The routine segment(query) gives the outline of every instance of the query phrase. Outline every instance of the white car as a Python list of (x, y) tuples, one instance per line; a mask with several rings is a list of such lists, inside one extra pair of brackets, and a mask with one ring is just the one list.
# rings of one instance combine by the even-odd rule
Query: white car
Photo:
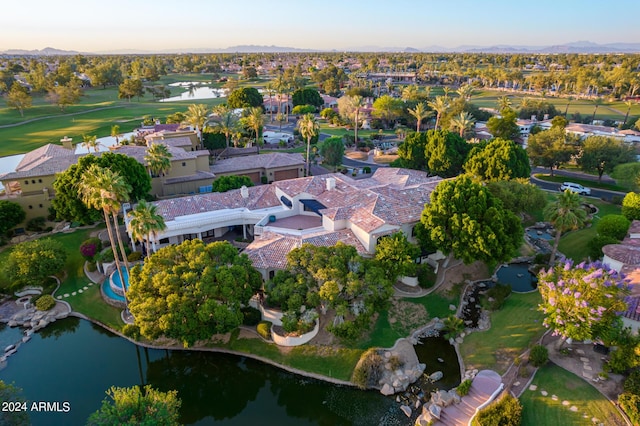
[(577, 193), (581, 195), (590, 195), (591, 193), (591, 189), (583, 186), (579, 184), (570, 182), (564, 182), (560, 187), (560, 191), (562, 191), (569, 190), (569, 191)]

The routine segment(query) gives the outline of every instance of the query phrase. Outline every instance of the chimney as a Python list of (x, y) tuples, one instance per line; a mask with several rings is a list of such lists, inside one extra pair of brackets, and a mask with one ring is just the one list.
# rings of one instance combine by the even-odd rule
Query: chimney
[(533, 122), (537, 121), (537, 116), (535, 115), (531, 115), (531, 121)]
[(327, 191), (331, 191), (331, 190), (335, 189), (336, 183), (336, 182), (335, 178), (327, 178), (326, 181), (326, 187)]
[(247, 199), (249, 195), (249, 192), (247, 187), (243, 185), (240, 189), (242, 198)]
[(67, 149), (72, 150), (74, 149), (72, 142), (72, 138), (67, 137), (69, 136), (65, 136), (59, 141), (61, 142), (63, 147)]
[(544, 114), (543, 119), (544, 120), (548, 120), (549, 118), (549, 114)]

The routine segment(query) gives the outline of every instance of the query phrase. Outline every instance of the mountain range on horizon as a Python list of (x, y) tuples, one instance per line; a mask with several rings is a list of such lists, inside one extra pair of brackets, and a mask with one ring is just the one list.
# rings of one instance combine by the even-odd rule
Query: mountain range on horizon
[(586, 41), (579, 41), (568, 43), (544, 46), (511, 45), (505, 44), (488, 46), (472, 45), (463, 45), (453, 48), (449, 48), (437, 45), (432, 45), (419, 48), (411, 47), (387, 47), (371, 45), (367, 46), (355, 46), (342, 49), (333, 49), (327, 50), (298, 48), (278, 46), (254, 45), (241, 45), (224, 48), (196, 48), (152, 50), (136, 49), (116, 49), (107, 51), (85, 52), (70, 50), (63, 50), (50, 47), (32, 50), (20, 49), (12, 49), (0, 51), (0, 55), (25, 56), (50, 56), (83, 54), (88, 55), (148, 54), (215, 53), (276, 53), (299, 52), (370, 52), (381, 53), (385, 52), (428, 53), (526, 53), (552, 54), (567, 53), (585, 54), (608, 53), (640, 53), (640, 43), (627, 43), (623, 42), (602, 44)]

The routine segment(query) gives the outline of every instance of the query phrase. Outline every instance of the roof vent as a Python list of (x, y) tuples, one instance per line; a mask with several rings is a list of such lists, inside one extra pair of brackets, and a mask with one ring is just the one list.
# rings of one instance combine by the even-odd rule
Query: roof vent
[(241, 194), (242, 198), (247, 199), (249, 195), (249, 192), (247, 187), (243, 185), (240, 189)]
[(336, 182), (335, 178), (327, 178), (326, 181), (326, 187), (327, 191), (330, 191), (336, 188)]

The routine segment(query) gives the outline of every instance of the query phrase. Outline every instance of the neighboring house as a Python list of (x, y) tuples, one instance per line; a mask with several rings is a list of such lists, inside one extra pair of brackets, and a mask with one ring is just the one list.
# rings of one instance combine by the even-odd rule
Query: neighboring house
[(373, 256), (378, 238), (400, 231), (414, 242), (413, 228), (418, 223), (425, 204), (429, 202), (431, 192), (442, 179), (438, 177), (429, 177), (424, 172), (394, 168), (380, 168), (369, 179), (355, 180), (340, 174), (332, 174), (279, 181), (272, 184), (234, 190), (223, 193), (201, 194), (169, 200), (157, 201), (158, 213), (164, 217), (167, 228), (152, 242), (154, 249), (169, 244), (178, 244), (188, 239), (199, 238), (206, 240), (222, 237), (232, 229), (241, 231), (244, 238), (252, 235), (257, 237), (244, 251), (267, 280), (276, 270), (285, 268), (287, 252), (305, 243), (330, 246), (340, 241), (353, 246), (363, 255)]
[(230, 158), (219, 160), (212, 165), (210, 169), (216, 176), (233, 175), (244, 175), (249, 177), (255, 185), (261, 183), (264, 177), (269, 183), (286, 179), (292, 179), (304, 176), (304, 160), (301, 154), (291, 153), (270, 153), (264, 154)]
[(623, 241), (618, 244), (605, 245), (602, 249), (604, 254), (603, 263), (609, 265), (609, 267), (624, 274), (628, 280), (631, 290), (631, 295), (627, 297), (628, 309), (623, 315), (623, 323), (632, 328), (636, 333), (640, 328), (640, 221), (634, 220), (629, 228), (628, 235)]
[[(181, 148), (186, 151), (195, 151), (203, 149), (203, 146), (196, 132), (192, 130), (182, 130), (184, 131), (163, 129), (164, 130), (156, 130), (152, 133), (146, 135), (145, 139), (149, 147), (151, 143), (163, 143), (166, 145)], [(156, 128), (162, 129), (162, 126), (172, 126), (168, 128), (171, 129), (177, 125), (169, 124), (171, 125), (155, 125)]]

